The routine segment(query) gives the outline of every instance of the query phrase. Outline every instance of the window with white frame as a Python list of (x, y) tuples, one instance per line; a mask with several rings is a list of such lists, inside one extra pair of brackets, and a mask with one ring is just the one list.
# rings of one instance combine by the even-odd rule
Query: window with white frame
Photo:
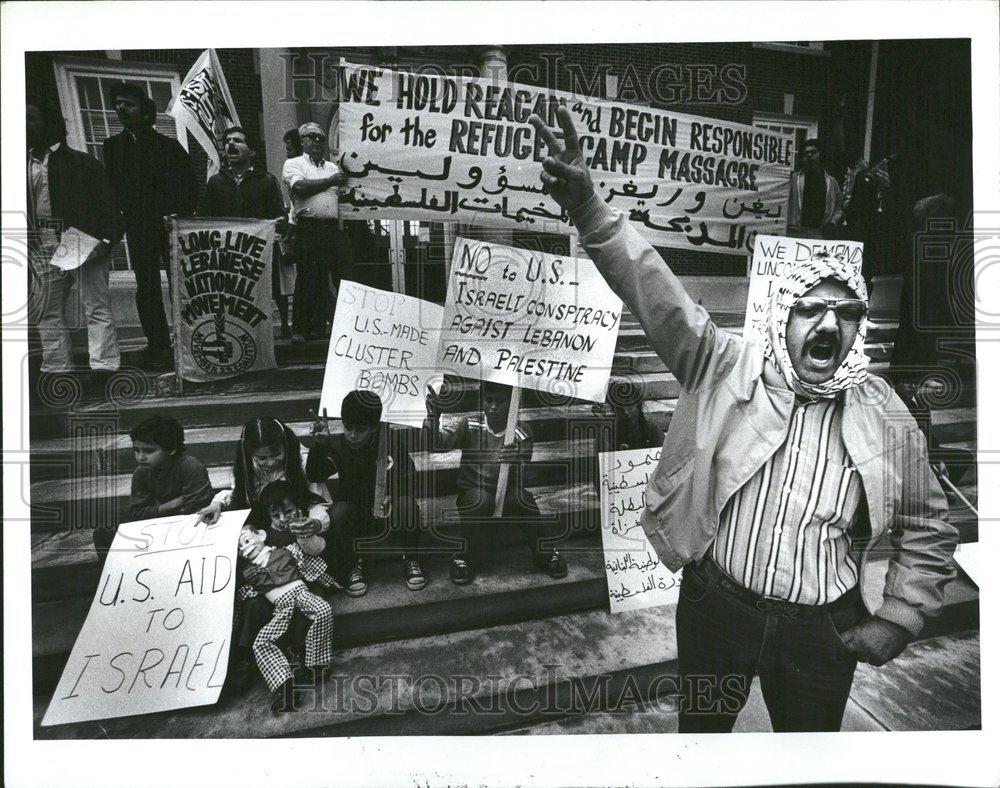
[[(67, 122), (67, 142), (73, 147), (103, 160), (103, 140), (122, 131), (122, 126), (111, 103), (110, 92), (114, 84), (124, 82), (138, 85), (153, 99), (157, 108), (156, 130), (172, 138), (179, 138), (173, 117), (166, 113), (167, 106), (180, 87), (178, 70), (168, 66), (131, 63), (115, 60), (102, 61), (79, 58), (59, 58), (54, 61), (54, 65), (61, 107)], [(185, 134), (178, 139), (187, 148)]]
[(815, 119), (768, 113), (755, 113), (753, 119), (753, 126), (779, 132), (785, 134), (794, 134), (795, 142), (792, 166), (793, 171), (798, 169), (800, 153), (806, 140), (818, 136), (818, 121)]

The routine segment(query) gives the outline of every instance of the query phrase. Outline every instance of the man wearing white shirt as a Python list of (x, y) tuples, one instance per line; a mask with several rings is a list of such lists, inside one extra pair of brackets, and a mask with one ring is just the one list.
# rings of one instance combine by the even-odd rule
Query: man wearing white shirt
[(296, 226), (295, 254), (297, 267), (294, 299), (293, 334), (305, 334), (308, 339), (320, 339), (325, 336), (327, 320), (332, 314), (332, 297), (329, 284), (338, 285), (348, 261), (346, 255), (338, 255), (341, 239), (337, 217), (338, 199), (337, 188), (347, 182), (342, 169), (327, 159), (327, 137), (318, 124), (310, 122), (302, 125), (299, 129), (304, 155), (286, 160), (281, 174), (290, 194)]
[[(42, 347), (41, 373), (68, 373), (72, 371), (71, 344), (65, 314), (66, 302), (73, 284), (77, 284), (87, 326), (90, 365), (95, 381), (120, 369), (120, 356), (116, 326), (112, 317), (109, 292), (110, 248), (121, 239), (111, 189), (104, 168), (95, 158), (66, 147), (66, 124), (56, 111), (44, 112), (37, 106), (27, 105), (26, 112), (27, 170), (29, 241), (31, 267), (30, 316), (38, 331)], [(81, 265), (78, 258), (86, 256)]]

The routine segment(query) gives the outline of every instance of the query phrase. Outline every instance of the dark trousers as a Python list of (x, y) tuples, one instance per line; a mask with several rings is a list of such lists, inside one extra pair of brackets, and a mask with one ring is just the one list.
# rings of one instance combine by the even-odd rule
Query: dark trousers
[[(533, 559), (538, 562), (553, 549), (553, 542), (558, 535), (558, 524), (554, 517), (545, 517), (541, 514), (534, 496), (529, 490), (512, 484), (508, 487), (503, 509), (503, 520), (520, 528), (524, 535)], [(496, 527), (498, 521), (494, 517), (496, 492), (493, 488), (471, 488), (460, 491), (456, 502), (457, 512), (460, 519), (459, 536), (463, 543), (455, 556), (471, 562), (481, 557), (484, 538), (488, 530)]]
[(336, 220), (323, 220), (300, 217), (296, 226), (295, 243), (296, 281), (293, 299), (293, 332), (311, 335), (322, 335), (326, 329), (327, 320), (331, 318), (335, 304), (330, 288), (331, 283), (338, 287), (342, 277), (350, 277), (352, 268), (349, 251), (343, 239)]
[(150, 351), (155, 352), (165, 351), (171, 346), (170, 333), (164, 309), (161, 284), (161, 258), (164, 248), (163, 232), (159, 228), (129, 225), (127, 229), (128, 252), (136, 279), (136, 287), (135, 301), (140, 322)]
[(736, 584), (708, 559), (684, 567), (676, 616), (680, 701), (679, 732), (684, 733), (730, 732), (748, 697), (753, 677), (758, 675), (762, 692), (775, 732), (839, 731), (858, 660), (838, 635), (867, 616), (857, 586), (836, 601), (793, 616), (763, 609), (729, 591)]
[(393, 497), (389, 518), (375, 520), (370, 506), (346, 501), (334, 501), (330, 508), (330, 527), (327, 536), (327, 562), (333, 575), (344, 584), (357, 558), (369, 555), (401, 552), (409, 557), (416, 555), (419, 548), (420, 532), (420, 511), (415, 499), (410, 496), (401, 495)]

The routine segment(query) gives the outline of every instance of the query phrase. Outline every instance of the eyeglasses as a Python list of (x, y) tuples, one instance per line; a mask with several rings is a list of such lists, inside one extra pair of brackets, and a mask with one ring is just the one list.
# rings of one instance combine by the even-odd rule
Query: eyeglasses
[(839, 322), (850, 324), (860, 324), (868, 312), (868, 305), (861, 299), (831, 299), (816, 297), (801, 297), (795, 301), (792, 307), (792, 314), (798, 317), (809, 320), (816, 320), (824, 316), (828, 310), (833, 310)]

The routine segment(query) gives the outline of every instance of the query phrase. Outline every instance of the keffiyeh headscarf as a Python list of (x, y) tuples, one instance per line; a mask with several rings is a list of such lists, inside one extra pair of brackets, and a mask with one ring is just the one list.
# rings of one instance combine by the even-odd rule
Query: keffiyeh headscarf
[(786, 345), (786, 331), (791, 309), (796, 300), (824, 279), (832, 278), (842, 282), (862, 300), (869, 300), (862, 275), (855, 268), (832, 256), (814, 255), (811, 259), (798, 265), (779, 281), (769, 303), (764, 344), (766, 357), (770, 359), (780, 371), (788, 386), (797, 394), (808, 397), (831, 398), (848, 388), (860, 385), (867, 377), (868, 358), (864, 352), (866, 329), (866, 321), (862, 320), (852, 347), (832, 378), (823, 383), (813, 384), (802, 381), (794, 370)]

